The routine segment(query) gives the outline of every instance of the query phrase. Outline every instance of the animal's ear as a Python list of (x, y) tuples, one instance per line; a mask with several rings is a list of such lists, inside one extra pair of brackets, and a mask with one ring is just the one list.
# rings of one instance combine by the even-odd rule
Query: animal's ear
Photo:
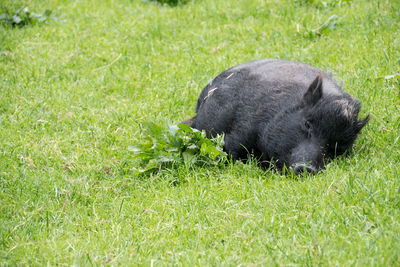
[(303, 97), (303, 100), (305, 105), (311, 105), (311, 106), (315, 105), (322, 96), (322, 76), (320, 75), (318, 75), (310, 85)]
[(370, 119), (370, 115), (367, 115), (367, 117), (365, 119), (358, 121), (356, 125), (357, 131), (358, 132), (363, 128)]

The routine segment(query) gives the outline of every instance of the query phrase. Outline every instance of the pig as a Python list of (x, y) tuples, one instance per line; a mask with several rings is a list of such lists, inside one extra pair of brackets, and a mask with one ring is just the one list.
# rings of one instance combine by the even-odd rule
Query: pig
[(358, 120), (358, 114), (360, 110), (360, 101), (343, 91), (336, 81), (324, 72), (307, 64), (293, 61), (277, 59), (265, 59), (245, 63), (231, 68), (221, 73), (208, 84), (201, 92), (196, 105), (196, 115), (192, 118), (182, 122), (196, 129), (205, 131), (208, 137), (224, 134), (224, 150), (235, 160), (247, 160), (250, 154), (254, 155), (263, 166), (273, 166), (279, 170), (291, 170), (297, 175), (304, 173), (316, 173), (321, 170), (330, 159), (343, 154), (351, 148), (360, 131), (370, 119), (369, 114), (363, 120)]

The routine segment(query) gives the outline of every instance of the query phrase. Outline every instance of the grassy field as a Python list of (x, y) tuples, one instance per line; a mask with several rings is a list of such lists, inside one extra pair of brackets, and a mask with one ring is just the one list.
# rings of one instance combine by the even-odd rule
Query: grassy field
[[(0, 265), (183, 265), (221, 265), (400, 266), (400, 76), (395, 74), (400, 72), (400, 1), (239, 0), (235, 1), (196, 0), (173, 7), (140, 0), (77, 1), (1, 0), (0, 13), (26, 6), (38, 14), (51, 9), (53, 18), (47, 23), (16, 27), (0, 24)], [(349, 156), (336, 159), (321, 174), (297, 179), (259, 168), (254, 162), (229, 164), (224, 167), (178, 167), (147, 177), (137, 177), (132, 174), (136, 164), (126, 147), (141, 142), (143, 124), (149, 121), (159, 124), (174, 123), (194, 115), (194, 107), (200, 92), (210, 79), (229, 67), (247, 61), (263, 58), (283, 58), (306, 62), (332, 73), (348, 92), (362, 101), (361, 118), (370, 113), (372, 118), (361, 134)], [(339, 17), (338, 21), (318, 30), (333, 14)]]

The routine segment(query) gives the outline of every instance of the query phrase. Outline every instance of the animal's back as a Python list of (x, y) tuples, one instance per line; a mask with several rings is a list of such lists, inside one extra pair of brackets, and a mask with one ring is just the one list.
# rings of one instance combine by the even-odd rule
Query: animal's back
[(295, 84), (299, 88), (305, 88), (301, 91), (304, 92), (315, 78), (316, 76), (321, 75), (324, 81), (323, 88), (324, 94), (333, 94), (340, 95), (342, 91), (335, 81), (328, 75), (316, 68), (304, 63), (279, 59), (265, 59), (244, 63), (232, 68), (227, 71), (233, 71), (248, 70), (250, 75), (257, 77), (257, 79), (266, 83), (271, 83), (284, 85), (287, 84)]
[(192, 126), (198, 129), (203, 129), (212, 134), (227, 133), (235, 129), (253, 129), (254, 133), (248, 133), (255, 135), (257, 130), (253, 127), (246, 127), (242, 124), (251, 124), (258, 125), (268, 123), (276, 113), (284, 107), (290, 106), (294, 103), (298, 103), (312, 81), (320, 74), (323, 79), (323, 94), (339, 95), (343, 93), (340, 88), (332, 78), (318, 69), (303, 63), (285, 60), (275, 59), (266, 59), (264, 60), (252, 61), (231, 68), (217, 76), (214, 80), (204, 88), (198, 100), (196, 108), (197, 115)]

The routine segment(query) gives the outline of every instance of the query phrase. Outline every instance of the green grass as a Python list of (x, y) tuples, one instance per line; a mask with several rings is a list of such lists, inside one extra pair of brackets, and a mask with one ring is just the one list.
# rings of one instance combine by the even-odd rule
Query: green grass
[[(291, 1), (237, 0), (233, 1), (196, 0), (173, 7), (141, 0), (79, 1), (2, 0), (0, 12), (28, 6), (32, 12), (42, 13), (49, 8), (54, 18), (48, 23), (15, 28), (0, 24), (0, 265), (151, 265), (258, 265), (395, 266), (400, 264), (400, 143), (399, 136), (400, 114), (400, 79), (384, 77), (400, 72), (400, 2), (396, 1)], [(283, 58), (306, 62), (334, 74), (348, 92), (363, 102), (362, 117), (371, 112), (372, 119), (362, 132), (349, 156), (336, 159), (321, 174), (297, 179), (259, 168), (254, 162), (229, 164), (224, 167), (196, 168), (181, 166), (147, 177), (135, 177), (132, 170), (138, 166), (127, 146), (142, 142), (144, 122), (173, 123), (193, 116), (195, 103), (202, 88), (212, 78), (230, 66), (259, 58)], [(321, 26), (333, 15), (340, 16), (340, 22), (320, 35), (308, 34)]]

